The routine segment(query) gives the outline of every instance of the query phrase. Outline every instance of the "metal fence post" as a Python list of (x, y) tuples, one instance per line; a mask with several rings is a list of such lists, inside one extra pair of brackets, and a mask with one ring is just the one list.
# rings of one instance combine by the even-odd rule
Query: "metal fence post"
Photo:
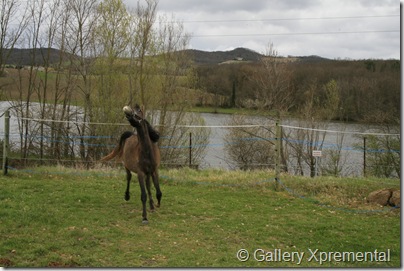
[(4, 175), (7, 175), (8, 163), (9, 142), (9, 131), (10, 127), (9, 123), (10, 115), (9, 110), (8, 108), (5, 112), (4, 117), (4, 133), (3, 152), (3, 164), (2, 166)]

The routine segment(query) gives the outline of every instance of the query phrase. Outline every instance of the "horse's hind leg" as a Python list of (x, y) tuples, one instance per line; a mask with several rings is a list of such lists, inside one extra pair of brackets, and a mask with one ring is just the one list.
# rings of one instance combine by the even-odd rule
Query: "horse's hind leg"
[(154, 211), (155, 207), (154, 209), (154, 203), (152, 197), (151, 190), (150, 179), (150, 175), (147, 175), (146, 178), (146, 186), (149, 199), (149, 203), (151, 211)]
[(160, 189), (159, 182), (159, 177), (157, 169), (152, 175), (153, 182), (156, 190), (156, 197), (158, 201), (157, 207), (161, 207), (160, 206), (162, 195), (162, 193)]
[(126, 174), (127, 186), (125, 194), (125, 200), (128, 201), (129, 201), (130, 197), (130, 183), (132, 175), (130, 171), (131, 170), (126, 169)]
[(141, 198), (143, 210), (142, 216), (143, 218), (142, 222), (143, 224), (147, 224), (148, 223), (146, 207), (147, 195), (146, 191), (144, 175), (142, 174), (138, 174), (138, 179), (141, 191)]

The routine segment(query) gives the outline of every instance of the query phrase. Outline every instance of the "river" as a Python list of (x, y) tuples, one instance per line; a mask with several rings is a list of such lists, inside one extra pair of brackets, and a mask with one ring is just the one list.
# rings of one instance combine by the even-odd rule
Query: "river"
[[(380, 127), (353, 123), (331, 122), (324, 126), (323, 124), (320, 129), (328, 130), (325, 132), (320, 132), (325, 136), (322, 148), (322, 157), (318, 158), (319, 166), (329, 163), (323, 155), (332, 150), (339, 149), (335, 147), (340, 143), (341, 155), (340, 159), (341, 173), (342, 176), (363, 176), (364, 158), (362, 147), (364, 143), (364, 133), (369, 133), (380, 132)], [(205, 121), (205, 125), (210, 127), (211, 131), (206, 149), (206, 154), (199, 164), (199, 169), (210, 168), (233, 169), (238, 167), (232, 162), (226, 154), (225, 146), (226, 144), (225, 137), (231, 128), (225, 127), (232, 124), (231, 121), (234, 115), (224, 114), (202, 113), (201, 116)], [(296, 135), (297, 127), (305, 128), (304, 124), (295, 119), (283, 119), (281, 125), (283, 125), (283, 131), (286, 136), (282, 140), (286, 142), (298, 142)], [(262, 117), (248, 116), (243, 124), (260, 125), (275, 125), (275, 121)], [(19, 134), (18, 129), (18, 125), (16, 117), (11, 117), (10, 133), (15, 135)], [(290, 173), (294, 173), (296, 168), (296, 161), (293, 157), (289, 156), (288, 168)], [(4, 138), (4, 117), (0, 118), (0, 138)], [(6, 108), (10, 106), (9, 102), (0, 102), (0, 112), (3, 113)], [(304, 169), (304, 174), (309, 175), (309, 169), (306, 165)], [(301, 142), (301, 144), (307, 144), (307, 142)], [(286, 149), (289, 145), (285, 143)], [(250, 144), (254, 144), (253, 140)], [(288, 150), (289, 154), (292, 152)]]
[[(322, 157), (318, 158), (319, 167), (325, 163), (331, 163), (325, 161), (324, 154), (329, 154), (334, 150), (341, 148), (340, 162), (341, 172), (341, 176), (362, 176), (364, 168), (364, 155), (363, 148), (365, 133), (380, 133), (380, 129), (376, 126), (353, 123), (331, 122), (330, 123), (321, 125), (321, 129), (328, 130), (324, 132), (319, 133), (325, 136), (322, 149)], [(229, 128), (216, 126), (227, 126), (231, 124), (232, 115), (226, 114), (217, 114), (203, 113), (200, 115), (204, 118), (206, 126), (211, 126), (211, 133), (205, 157), (200, 165), (200, 168), (214, 168), (231, 169), (235, 168), (234, 164), (227, 162), (228, 160), (224, 147), (226, 143), (224, 139)], [(289, 137), (283, 138), (284, 141), (294, 142), (293, 134), (296, 134), (297, 127), (306, 128), (302, 123), (295, 119), (283, 119), (282, 122), (284, 134), (289, 134)], [(274, 120), (269, 120), (262, 117), (249, 117), (246, 123), (259, 125), (266, 121), (275, 125)], [(293, 173), (296, 166), (296, 161), (291, 157), (288, 166), (290, 173)], [(309, 167), (305, 167), (304, 171), (305, 175), (309, 175)]]

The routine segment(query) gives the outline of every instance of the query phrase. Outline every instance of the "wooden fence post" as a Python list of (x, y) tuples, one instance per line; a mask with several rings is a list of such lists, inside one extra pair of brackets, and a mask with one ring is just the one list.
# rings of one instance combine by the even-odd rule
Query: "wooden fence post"
[(281, 151), (281, 128), (279, 112), (278, 111), (275, 128), (276, 129), (275, 134), (275, 149), (276, 153), (275, 160), (275, 190), (278, 191), (279, 189), (279, 185), (280, 177), (279, 179), (280, 171)]
[(367, 150), (366, 139), (366, 135), (363, 139), (363, 174), (365, 178), (367, 174), (366, 169), (367, 165), (366, 164), (366, 154)]
[(9, 110), (8, 108), (5, 112), (4, 117), (4, 133), (3, 152), (3, 164), (2, 166), (4, 175), (7, 175), (8, 167), (8, 162), (9, 142), (9, 134), (10, 126), (9, 122), (10, 116)]
[(192, 168), (192, 134), (190, 131), (189, 136), (189, 168)]

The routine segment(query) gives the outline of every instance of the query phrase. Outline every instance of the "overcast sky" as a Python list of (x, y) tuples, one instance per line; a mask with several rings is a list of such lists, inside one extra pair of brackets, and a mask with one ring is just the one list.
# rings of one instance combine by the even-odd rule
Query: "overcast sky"
[[(318, 55), (324, 57), (334, 59), (338, 58), (363, 59), (367, 58), (382, 59), (400, 59), (400, 2), (396, 0), (201, 0), (159, 0), (158, 9), (159, 14), (174, 15), (177, 20), (182, 21), (186, 32), (191, 34), (190, 48), (208, 51), (223, 51), (241, 47), (248, 48), (264, 54), (269, 43), (273, 43), (278, 55), (285, 56), (291, 55), (296, 56)], [(133, 5), (134, 0), (125, 0), (128, 5)]]

